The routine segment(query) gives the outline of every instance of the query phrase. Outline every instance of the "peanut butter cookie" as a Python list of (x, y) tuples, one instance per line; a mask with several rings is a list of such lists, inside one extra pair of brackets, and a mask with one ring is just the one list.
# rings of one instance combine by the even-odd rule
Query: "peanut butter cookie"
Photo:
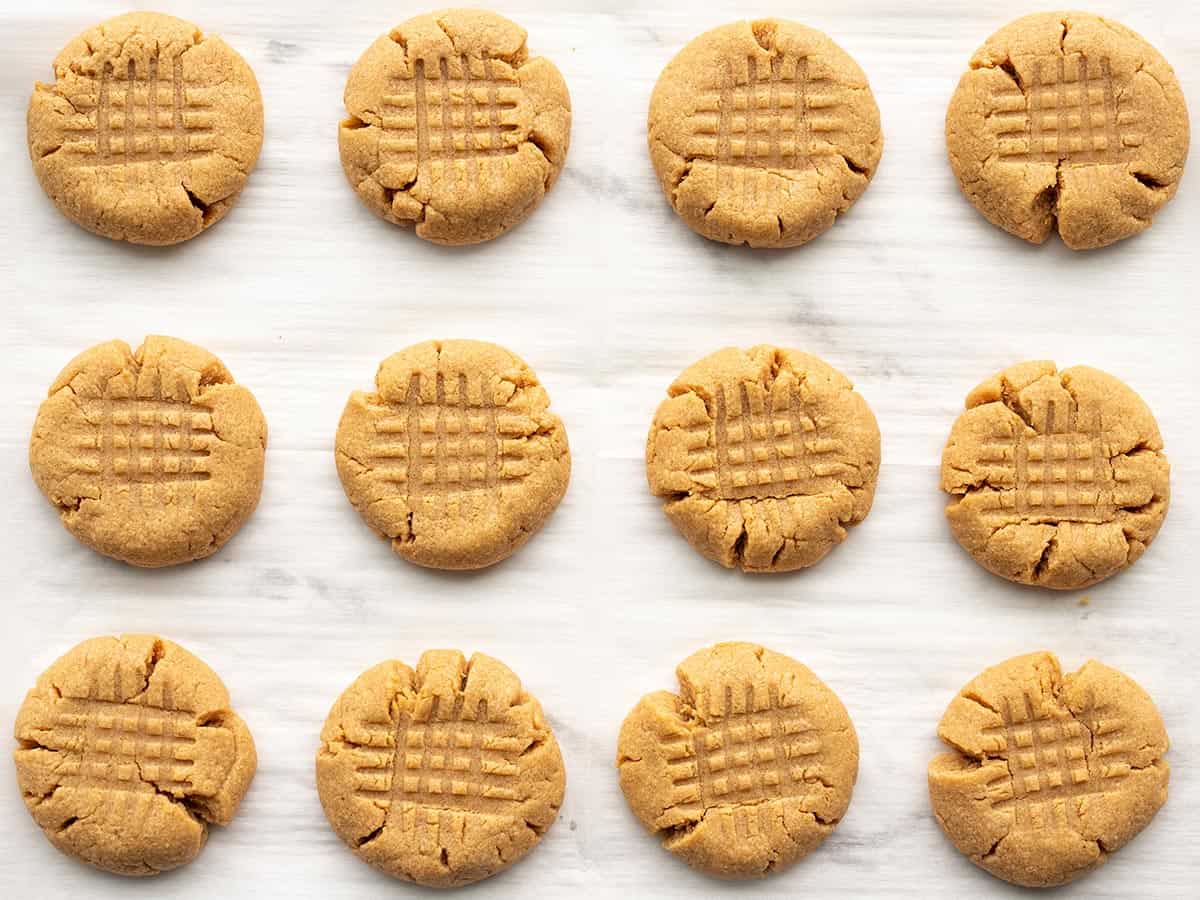
[(633, 812), (649, 830), (662, 837), (664, 846), (696, 868), (716, 877), (735, 879), (758, 877), (782, 870), (816, 849), (835, 829), (849, 805), (858, 770), (858, 741), (851, 721), (839, 698), (805, 666), (787, 657), (748, 643), (721, 643), (693, 654), (677, 668), (680, 695), (662, 691), (645, 695), (624, 721), (619, 735), (617, 759), (621, 788)]
[(561, 420), (549, 410), (549, 397), (533, 372), (516, 354), (492, 344), (468, 340), (428, 341), (395, 354), (380, 364), (374, 393), (353, 392), (345, 408), (336, 436), (336, 464), (347, 496), (369, 526), (389, 541), (397, 554), (412, 562), (437, 569), (477, 569), (505, 560), (539, 530), (564, 495), (571, 470), (566, 433)]
[(993, 573), (1020, 583), (1064, 590), (1090, 586), (1128, 567), (1140, 557), (1163, 524), (1169, 501), (1169, 465), (1163, 451), (1163, 441), (1152, 413), (1136, 393), (1111, 375), (1084, 366), (1058, 371), (1052, 362), (1029, 362), (1012, 367), (982, 383), (967, 397), (966, 408), (953, 427), (942, 457), (942, 489), (953, 496), (945, 511), (956, 539), (980, 564)]
[(58, 850), (100, 869), (128, 876), (154, 875), (191, 862), (205, 845), (209, 824), (228, 825), (232, 820), (256, 770), (255, 744), (244, 722), (231, 710), (228, 692), (216, 674), (204, 663), (172, 642), (146, 634), (85, 640), (58, 660), (40, 677), (19, 710), (15, 726), (17, 779), (28, 809), (49, 840)]
[(947, 146), (952, 167), (967, 198), (990, 222), (1025, 240), (1040, 244), (1055, 230), (1072, 250), (1102, 247), (1142, 231), (1178, 189), (1189, 145), (1189, 122), (1184, 98), (1171, 66), (1146, 40), (1119, 23), (1081, 12), (1049, 12), (1020, 17), (997, 32), (975, 53), (950, 103), (946, 119)]
[(528, 54), (525, 30), (490, 11), (451, 9), (412, 18), (374, 41), (350, 72), (345, 91), (346, 118), (338, 129), (342, 163), (352, 187), (373, 212), (396, 225), (414, 225), (418, 236), (439, 244), (470, 244), (493, 239), (529, 217), (560, 174), (568, 151), (571, 117), (570, 97), (564, 80), (551, 61)]
[(226, 367), (208, 351), (173, 338), (150, 336), (135, 353), (121, 340), (101, 344), (81, 353), (58, 375), (37, 415), (29, 449), (32, 474), (43, 494), (59, 509), (62, 522), (76, 538), (101, 553), (142, 567), (160, 567), (207, 557), (224, 545), (254, 511), (261, 493), (266, 441), (266, 422), (250, 390), (236, 384)]
[(653, 494), (665, 498), (664, 512), (698, 552), (727, 567), (739, 566), (746, 571), (790, 571), (815, 564), (847, 536), (847, 528), (864, 520), (872, 505), (880, 459), (880, 433), (869, 406), (842, 374), (812, 355), (761, 345), (746, 351), (728, 348), (709, 355), (687, 369), (668, 389), (669, 398), (658, 407), (647, 440), (647, 477)]
[(1169, 745), (1165, 727), (1153, 700), (1129, 677), (1094, 660), (1064, 678), (1056, 656), (1042, 652), (1014, 658), (988, 669), (971, 681), (951, 702), (938, 728), (939, 737), (955, 751), (934, 757), (928, 771), (931, 802), (939, 824), (963, 855), (995, 876), (1019, 885), (1040, 888), (1069, 882), (1098, 866), (1146, 827), (1167, 798), (1169, 766), (1162, 758)]
[(823, 33), (789, 21), (769, 19), (725, 25), (694, 38), (665, 68), (652, 94), (648, 122), (650, 154), (664, 191), (675, 210), (692, 229), (710, 240), (761, 247), (792, 247), (808, 242), (829, 228), (864, 192), (880, 161), (883, 143), (878, 109), (864, 73), (851, 57)]
[(263, 139), (263, 106), (255, 76), (245, 60), (219, 38), (203, 35), (195, 25), (165, 14), (137, 12), (115, 17), (87, 31), (69, 43), (54, 61), (55, 83), (36, 85), (28, 110), (28, 141), (35, 172), (45, 191), (64, 215), (88, 230), (112, 239), (155, 245), (175, 244), (193, 237), (222, 218), (234, 204), (256, 162)]
[(497, 660), (477, 653), (468, 662), (459, 651), (424, 652), (415, 671), (397, 661), (384, 662), (366, 671), (339, 697), (326, 720), (316, 761), (317, 784), (321, 802), (333, 830), (365, 862), (395, 877), (433, 887), (463, 886), (503, 871), (531, 850), (555, 820), (564, 795), (565, 777), (560, 749), (536, 699), (524, 691), (516, 675)]

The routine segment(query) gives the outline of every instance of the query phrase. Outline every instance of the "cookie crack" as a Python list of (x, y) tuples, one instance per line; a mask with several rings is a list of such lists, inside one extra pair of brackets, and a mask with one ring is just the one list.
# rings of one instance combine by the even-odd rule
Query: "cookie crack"
[(1132, 177), (1145, 187), (1151, 190), (1159, 192), (1164, 192), (1170, 190), (1171, 185), (1147, 173), (1143, 172), (1134, 171), (1130, 173)]
[(1038, 560), (1034, 564), (1031, 574), (1034, 581), (1041, 581), (1046, 573), (1050, 563), (1052, 555), (1058, 546), (1057, 535), (1056, 529), (1049, 537), (1043, 548)]
[[(54, 785), (50, 790), (40, 794), (32, 792), (27, 792), (23, 793), (23, 797), (27, 806), (34, 809), (52, 799), (64, 785), (60, 782)], [(39, 747), (47, 752), (55, 753), (60, 752), (47, 748)], [(22, 746), (22, 749), (33, 749)]]
[(996, 715), (1000, 715), (1000, 710), (994, 705), (989, 702), (981, 695), (975, 692), (970, 692), (964, 691), (959, 694), (962, 698)]
[(191, 205), (201, 213), (202, 225), (206, 227), (210, 224), (218, 208), (219, 200), (209, 203), (204, 201), (183, 182), (181, 180), (180, 185), (184, 191)]
[(146, 669), (142, 688), (125, 702), (137, 702), (149, 689), (151, 679), (158, 664), (165, 655), (165, 648), (161, 640), (154, 639), (144, 663)]
[(374, 841), (383, 834), (387, 825), (386, 816), (384, 823), (367, 834), (354, 840), (355, 849), (361, 849)]
[[(655, 828), (656, 833), (661, 836), (664, 846), (669, 849), (692, 834), (697, 828), (705, 822), (709, 813), (716, 811), (755, 809), (773, 804), (783, 805), (789, 799), (799, 801), (804, 798), (798, 797), (780, 797), (766, 798), (750, 802), (716, 803), (705, 806), (696, 818)], [(840, 817), (823, 817), (813, 810), (801, 806), (800, 811), (812, 818), (814, 822), (830, 828), (836, 827), (841, 821)], [(828, 783), (820, 782), (825, 788), (833, 788)], [(663, 810), (675, 808), (671, 806)]]
[(850, 171), (865, 178), (871, 177), (871, 170), (867, 167), (857, 163), (844, 153), (838, 153), (839, 156)]

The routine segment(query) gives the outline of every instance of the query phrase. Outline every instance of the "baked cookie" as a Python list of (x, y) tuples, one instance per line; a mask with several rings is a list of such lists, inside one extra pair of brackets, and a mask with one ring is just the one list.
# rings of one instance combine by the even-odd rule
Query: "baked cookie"
[(665, 499), (664, 512), (698, 552), (727, 567), (739, 566), (746, 571), (790, 571), (815, 564), (847, 536), (847, 528), (864, 520), (872, 505), (880, 459), (880, 433), (869, 406), (842, 374), (813, 355), (761, 345), (745, 351), (729, 347), (705, 357), (682, 373), (668, 389), (669, 398), (659, 406), (650, 429), (646, 453), (647, 476), (652, 493)]
[(317, 784), (321, 802), (333, 830), (365, 862), (395, 877), (433, 887), (463, 886), (501, 872), (530, 852), (556, 818), (566, 789), (563, 762), (555, 737), (537, 700), (524, 691), (518, 677), (498, 660), (477, 653), (468, 661), (457, 651), (440, 650), (424, 652), (414, 671), (399, 661), (384, 662), (363, 673), (338, 699), (325, 722), (316, 761)]
[(966, 197), (990, 222), (1025, 240), (1040, 244), (1055, 230), (1072, 250), (1102, 247), (1148, 228), (1155, 213), (1174, 195), (1182, 175), (1189, 142), (1189, 123), (1184, 98), (1171, 66), (1144, 39), (1119, 23), (1081, 12), (1050, 12), (1024, 16), (998, 31), (975, 53), (951, 100), (946, 117), (947, 148), (953, 170)]
[(94, 638), (77, 645), (44, 672), (19, 709), (15, 726), (17, 779), (27, 807), (51, 843), (62, 852), (108, 872), (132, 876), (154, 875), (191, 862), (205, 845), (209, 824), (230, 824), (257, 768), (255, 746), (247, 726), (230, 708), (229, 692), (207, 665), (174, 643), (151, 635)]
[(569, 144), (571, 109), (567, 86), (557, 68), (545, 58), (529, 56), (525, 31), (507, 19), (485, 10), (451, 9), (412, 18), (376, 40), (352, 68), (344, 92), (348, 116), (339, 127), (340, 158), (351, 185), (371, 210), (393, 224), (414, 226), (418, 236), (439, 244), (460, 245), (491, 240), (528, 218), (562, 171)]
[(505, 560), (539, 530), (564, 495), (570, 474), (570, 454), (562, 421), (549, 410), (549, 397), (533, 372), (518, 356), (494, 344), (467, 340), (428, 341), (396, 353), (380, 364), (374, 393), (353, 392), (345, 408), (336, 435), (336, 464), (346, 495), (370, 527), (390, 542), (395, 552), (411, 562), (438, 569), (477, 569)]
[(1064, 590), (1087, 587), (1121, 571), (1137, 560), (1160, 529), (1169, 503), (1169, 468), (1158, 427), (1150, 410), (1135, 392), (1112, 376), (1090, 367), (1076, 367), (1058, 372), (1053, 362), (1032, 362), (1015, 365), (981, 384), (968, 395), (964, 412), (953, 427), (942, 456), (942, 489), (953, 497), (945, 511), (956, 539), (980, 564), (993, 573), (1020, 583)]
[(937, 729), (940, 738), (955, 751), (934, 757), (928, 771), (931, 802), (939, 824), (963, 855), (995, 876), (1022, 886), (1041, 887), (1067, 883), (1097, 866), (1146, 827), (1167, 798), (1169, 767), (1162, 757), (1169, 746), (1164, 724), (1151, 698), (1129, 677), (1094, 660), (1064, 678), (1055, 655), (1042, 652), (1014, 658), (988, 669), (971, 681), (951, 702)]
[(858, 772), (858, 743), (853, 726), (839, 698), (806, 667), (790, 658), (749, 643), (721, 643), (693, 654), (678, 667), (679, 696), (663, 690), (646, 695), (625, 719), (619, 735), (617, 759), (621, 788), (633, 812), (649, 830), (663, 838), (663, 845), (695, 868), (717, 877), (735, 879), (758, 877), (782, 870), (814, 850), (833, 832), (847, 809)]
[(169, 245), (190, 239), (222, 218), (234, 204), (257, 160), (263, 137), (262, 101), (254, 73), (239, 54), (217, 37), (204, 35), (195, 25), (169, 15), (136, 11), (101, 23), (70, 42), (54, 61), (55, 83), (36, 84), (28, 112), (28, 141), (35, 172), (47, 194), (63, 214), (86, 229), (109, 238), (141, 244)]
[(664, 191), (675, 210), (693, 230), (711, 240), (757, 247), (791, 247), (806, 243), (825, 231), (865, 190), (878, 165), (883, 145), (879, 113), (865, 75), (855, 61), (825, 34), (793, 22), (771, 19), (734, 23), (706, 32), (687, 45), (664, 69), (652, 95), (648, 120), (648, 138), (651, 157)]
[(80, 541), (99, 552), (137, 566), (160, 567), (208, 557), (228, 541), (255, 509), (261, 492), (267, 428), (256, 400), (247, 388), (236, 384), (225, 366), (208, 351), (171, 337), (149, 336), (135, 353), (123, 341), (110, 341), (80, 353), (58, 376), (38, 411), (29, 449), (32, 476), (45, 496), (59, 509), (63, 524)]

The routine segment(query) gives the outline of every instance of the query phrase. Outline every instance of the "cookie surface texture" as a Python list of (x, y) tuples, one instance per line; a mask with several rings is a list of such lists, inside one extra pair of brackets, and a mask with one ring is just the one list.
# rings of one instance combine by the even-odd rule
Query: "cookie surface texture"
[(1055, 655), (1044, 652), (1017, 657), (986, 670), (969, 683), (950, 704), (938, 728), (939, 737), (954, 750), (933, 758), (928, 770), (930, 796), (936, 819), (960, 852), (997, 877), (1026, 887), (1063, 885), (1096, 867), (1145, 828), (1165, 801), (1170, 768), (1162, 757), (1168, 747), (1167, 731), (1151, 697), (1129, 677), (1094, 660), (1064, 677)]
[(148, 634), (86, 640), (58, 660), (41, 676), (20, 707), (15, 726), (17, 780), (30, 813), (56, 849), (91, 865), (124, 876), (152, 875), (184, 865), (196, 857), (204, 845), (210, 824), (230, 824), (257, 768), (254, 743), (244, 722), (231, 710), (229, 694), (215, 672), (177, 644)]
[(880, 161), (883, 144), (879, 112), (864, 73), (855, 61), (825, 34), (792, 22), (771, 19), (725, 25), (694, 38), (664, 69), (652, 95), (648, 120), (649, 151), (663, 190), (675, 210), (692, 229), (710, 240), (761, 247), (791, 247), (806, 243), (828, 229), (864, 192)]
[(721, 878), (738, 879), (758, 877), (779, 871), (812, 852), (831, 834), (847, 810), (858, 772), (858, 742), (852, 723), (839, 698), (805, 666), (788, 657), (749, 643), (722, 643), (693, 654), (678, 667), (679, 695), (664, 690), (645, 695), (626, 718), (620, 731), (617, 761), (621, 788), (633, 812), (646, 828), (662, 838), (664, 847), (701, 871)]
[(669, 398), (658, 407), (649, 433), (646, 456), (648, 482), (654, 495), (664, 498), (664, 512), (698, 552), (727, 567), (739, 566), (747, 571), (782, 572), (814, 565), (846, 537), (848, 528), (864, 520), (872, 505), (880, 459), (880, 433), (869, 406), (843, 375), (813, 355), (761, 345), (744, 351), (730, 347), (709, 355), (687, 369), (668, 389)]
[(550, 60), (529, 55), (523, 28), (489, 11), (453, 9), (415, 17), (375, 40), (352, 69), (345, 88), (346, 118), (338, 129), (342, 163), (352, 187), (371, 210), (393, 224), (415, 227), (416, 235), (439, 244), (470, 244), (493, 239), (529, 217), (555, 182), (565, 162), (569, 141), (572, 108), (565, 81)]
[(59, 375), (39, 410), (30, 444), (30, 471), (43, 494), (59, 509), (62, 522), (75, 537), (98, 552), (142, 567), (160, 567), (207, 557), (224, 545), (253, 512), (262, 490), (267, 425), (251, 391), (236, 383), (224, 365), (208, 351), (174, 338), (150, 336), (135, 353), (122, 341), (111, 341), (82, 352)]
[(468, 661), (457, 651), (424, 652), (415, 671), (397, 661), (384, 662), (363, 673), (336, 701), (322, 731), (316, 766), (320, 799), (333, 830), (364, 861), (392, 876), (432, 887), (459, 887), (494, 875), (518, 861), (536, 845), (557, 816), (565, 791), (565, 774), (559, 747), (536, 699), (525, 692), (517, 676), (499, 661), (478, 653)]
[(88, 230), (112, 239), (152, 245), (174, 244), (192, 238), (221, 219), (234, 204), (256, 162), (263, 140), (263, 107), (255, 75), (240, 55), (218, 37), (205, 35), (193, 24), (159, 13), (139, 12), (118, 16), (88, 30), (68, 44), (54, 61), (54, 84), (36, 84), (28, 112), (28, 145), (34, 169), (45, 191), (64, 215)]
[(1083, 366), (1058, 371), (1052, 362), (1030, 362), (1011, 367), (980, 385), (967, 397), (967, 409), (954, 424), (942, 456), (942, 489), (952, 497), (945, 511), (956, 539), (982, 566), (997, 575), (1019, 583), (1064, 590), (1087, 587), (1122, 571), (1139, 559), (1163, 523), (1170, 501), (1169, 469), (1159, 429), (1149, 408), (1133, 390), (1109, 374)]
[(1174, 194), (1182, 176), (1189, 143), (1189, 123), (1185, 101), (1174, 72), (1165, 59), (1139, 35), (1116, 22), (1083, 12), (1038, 13), (1017, 19), (991, 36), (973, 57), (950, 102), (946, 119), (947, 147), (953, 170), (966, 197), (990, 222), (1027, 241), (1041, 243), (1055, 230), (1073, 250), (1101, 247), (1143, 231)]
[(395, 553), (412, 562), (438, 569), (476, 569), (507, 559), (542, 526), (565, 493), (570, 473), (570, 454), (562, 421), (549, 410), (549, 396), (527, 365), (514, 354), (493, 344), (461, 339), (417, 344), (386, 359), (377, 372), (375, 393), (353, 392), (339, 424), (336, 441), (336, 462), (346, 495), (372, 529), (390, 541)]

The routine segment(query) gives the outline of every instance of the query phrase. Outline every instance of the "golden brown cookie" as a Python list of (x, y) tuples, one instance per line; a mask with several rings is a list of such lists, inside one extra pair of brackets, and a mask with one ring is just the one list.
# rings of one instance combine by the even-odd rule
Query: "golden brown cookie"
[(699, 870), (721, 878), (739, 879), (763, 876), (787, 867), (816, 849), (835, 829), (849, 805), (858, 770), (858, 742), (851, 720), (837, 696), (806, 667), (790, 658), (749, 643), (721, 643), (693, 654), (678, 667), (679, 696), (663, 690), (646, 695), (625, 719), (619, 735), (617, 759), (621, 788), (633, 812), (649, 830), (663, 838), (663, 846)]
[(1081, 12), (1051, 12), (1022, 16), (997, 32), (975, 53), (949, 105), (946, 120), (947, 146), (952, 167), (967, 198), (990, 222), (1027, 241), (1041, 243), (1056, 229), (1066, 245), (1076, 250), (1101, 247), (1143, 231), (1178, 188), (1188, 150), (1189, 124), (1185, 101), (1171, 66), (1143, 38), (1117, 22)]
[(814, 356), (761, 344), (747, 351), (727, 347), (688, 367), (671, 385), (651, 424), (646, 453), (647, 476), (653, 494), (665, 498), (664, 512), (698, 552), (727, 567), (739, 566), (746, 571), (790, 571), (815, 564), (847, 536), (847, 528), (864, 520), (872, 504), (880, 459), (880, 433), (869, 406), (842, 374)]
[(257, 160), (263, 137), (263, 107), (255, 75), (240, 55), (218, 37), (204, 35), (195, 25), (169, 15), (136, 11), (103, 22), (71, 41), (54, 61), (55, 83), (36, 84), (28, 112), (28, 141), (35, 172), (44, 189), (65, 216), (90, 231), (112, 239), (155, 245), (175, 244), (193, 237), (222, 218), (234, 204)]
[(209, 666), (172, 642), (150, 635), (93, 638), (76, 646), (45, 671), (23, 702), (15, 723), (17, 779), (27, 807), (51, 843), (61, 851), (91, 865), (123, 876), (153, 875), (186, 864), (198, 855), (206, 840), (209, 824), (230, 824), (257, 768), (255, 746), (247, 726), (230, 708), (229, 692)]
[(953, 496), (945, 511), (956, 539), (984, 568), (1011, 581), (1057, 589), (1083, 588), (1112, 576), (1137, 560), (1157, 533), (1165, 517), (1169, 500), (1169, 467), (1156, 421), (1142, 399), (1121, 381), (1099, 370), (1078, 366), (1059, 372), (1052, 362), (1030, 362), (1014, 366), (985, 381), (967, 396), (966, 408), (953, 427), (942, 457), (942, 489)]
[(38, 487), (59, 510), (63, 524), (80, 541), (99, 552), (138, 566), (160, 567), (208, 557), (229, 540), (255, 509), (261, 492), (266, 440), (266, 423), (253, 395), (208, 351), (171, 337), (149, 336), (135, 353), (123, 341), (110, 341), (80, 353), (58, 376), (39, 410), (30, 443), (30, 467)]
[(323, 727), (316, 763), (318, 794), (332, 828), (360, 859), (395, 877), (433, 887), (461, 886), (489, 877), (511, 866), (535, 846), (556, 818), (566, 788), (563, 762), (555, 737), (537, 700), (525, 692), (517, 676), (498, 660), (477, 653), (468, 661), (457, 651), (439, 650), (425, 652), (414, 671), (399, 661), (387, 661), (367, 670), (337, 699)]
[(570, 454), (562, 421), (549, 410), (549, 397), (531, 369), (513, 353), (494, 344), (465, 340), (423, 342), (392, 355), (380, 365), (374, 393), (353, 392), (345, 408), (336, 436), (336, 463), (346, 495), (368, 524), (390, 542), (396, 553), (412, 562), (437, 569), (477, 569), (505, 560), (539, 530), (564, 495), (570, 474)]
[(878, 109), (864, 73), (851, 57), (823, 33), (789, 21), (770, 19), (732, 23), (702, 34), (687, 45), (663, 70), (652, 96), (648, 120), (650, 154), (662, 186), (674, 209), (692, 229), (711, 240), (762, 247), (792, 247), (808, 242), (829, 228), (864, 192), (880, 161), (883, 143)]
[(1034, 888), (1067, 883), (1097, 866), (1146, 827), (1167, 798), (1169, 766), (1162, 758), (1169, 745), (1165, 727), (1152, 699), (1129, 677), (1094, 660), (1064, 678), (1055, 655), (1043, 651), (1008, 660), (977, 675), (951, 702), (938, 727), (939, 737), (955, 751), (934, 757), (927, 772), (934, 815), (955, 846), (973, 862), (1003, 880)]
[(418, 236), (439, 244), (470, 244), (493, 239), (529, 217), (558, 177), (567, 156), (572, 110), (565, 81), (550, 60), (529, 56), (525, 31), (513, 22), (486, 10), (449, 9), (412, 18), (376, 40), (352, 68), (344, 91), (348, 116), (338, 129), (342, 163), (351, 185), (370, 209), (394, 225), (414, 225)]

